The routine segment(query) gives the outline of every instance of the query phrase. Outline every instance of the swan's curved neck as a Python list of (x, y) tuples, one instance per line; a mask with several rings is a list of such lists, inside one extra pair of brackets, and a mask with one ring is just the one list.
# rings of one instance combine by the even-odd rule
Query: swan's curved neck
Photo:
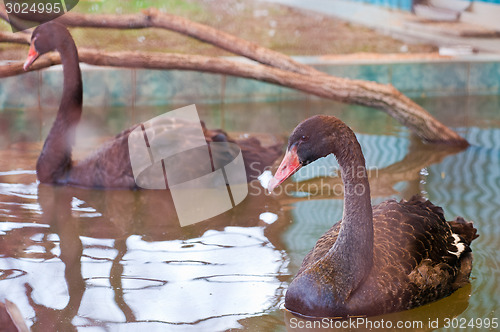
[(340, 150), (335, 152), (341, 170), (341, 174), (344, 185), (344, 211), (339, 235), (333, 247), (328, 253), (326, 258), (335, 269), (334, 280), (338, 294), (343, 300), (347, 299), (352, 291), (363, 281), (373, 264), (373, 220), (369, 186), (364, 158), (359, 144), (353, 132), (348, 127), (341, 137), (345, 138), (343, 142), (337, 142), (335, 146), (342, 146)]
[(81, 116), (82, 104), (82, 81), (77, 49), (72, 39), (68, 38), (56, 49), (60, 54), (63, 67), (64, 82), (63, 93), (58, 115), (60, 114), (64, 116), (69, 120), (78, 122)]
[(64, 83), (62, 98), (56, 118), (45, 142), (44, 146), (37, 163), (37, 176), (41, 182), (50, 183), (56, 183), (63, 182), (71, 166), (71, 155), (72, 149), (75, 139), (75, 132), (76, 126), (80, 120), (82, 109), (82, 83), (78, 57), (77, 49), (72, 39), (68, 36), (59, 42), (59, 46), (55, 49), (60, 53), (63, 67)]

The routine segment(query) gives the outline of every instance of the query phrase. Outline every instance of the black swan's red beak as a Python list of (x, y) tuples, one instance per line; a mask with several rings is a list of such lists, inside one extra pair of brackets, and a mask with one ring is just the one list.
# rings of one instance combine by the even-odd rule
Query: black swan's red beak
[(302, 166), (299, 160), (297, 153), (297, 147), (293, 146), (290, 150), (287, 151), (281, 163), (274, 176), (271, 180), (268, 185), (268, 191), (271, 192), (280, 184), (299, 170)]
[(31, 43), (29, 50), (28, 56), (23, 66), (23, 68), (26, 72), (27, 71), (33, 62), (39, 57), (39, 53), (36, 50), (34, 46), (34, 43)]

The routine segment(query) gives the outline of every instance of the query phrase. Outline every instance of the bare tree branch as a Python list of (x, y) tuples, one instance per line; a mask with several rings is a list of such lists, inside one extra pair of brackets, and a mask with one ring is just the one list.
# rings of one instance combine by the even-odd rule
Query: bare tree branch
[[(140, 14), (118, 15), (87, 15), (70, 12), (58, 18), (59, 22), (71, 26), (130, 29), (155, 27), (172, 30), (209, 43), (232, 52), (249, 58), (266, 65), (240, 63), (219, 58), (194, 55), (166, 54), (135, 52), (116, 52), (110, 53), (80, 49), (80, 61), (95, 65), (137, 68), (194, 70), (254, 79), (289, 87), (322, 97), (348, 103), (372, 107), (384, 111), (407, 127), (424, 141), (430, 143), (441, 143), (459, 146), (468, 146), (467, 141), (433, 117), (421, 107), (389, 84), (385, 85), (373, 82), (334, 77), (303, 64), (298, 63), (286, 55), (276, 52), (210, 27), (174, 15), (162, 13), (155, 9), (149, 9)], [(0, 78), (22, 73), (21, 63), (0, 68)], [(54, 54), (50, 59), (40, 63), (32, 69), (38, 69), (60, 62)], [(27, 42), (20, 37), (16, 39), (10, 34), (5, 33), (0, 35), (0, 40), (9, 40), (13, 42)]]
[[(221, 58), (193, 55), (134, 52), (101, 52), (96, 50), (82, 49), (79, 52), (80, 61), (93, 65), (135, 68), (191, 70), (236, 76), (258, 80), (292, 88), (329, 99), (377, 108), (386, 112), (408, 127), (423, 140), (430, 143), (444, 143), (452, 145), (463, 145), (467, 143), (457, 134), (436, 120), (423, 109), (390, 85), (383, 85), (379, 83), (347, 79), (324, 75), (314, 76), (304, 75), (262, 65), (242, 63)], [(17, 75), (23, 72), (22, 62), (0, 66), (0, 77)], [(59, 55), (51, 53), (49, 57), (42, 57), (32, 69), (36, 70), (60, 63)]]
[(18, 33), (4, 32), (0, 32), (0, 42), (7, 42), (12, 43), (25, 44), (29, 45), (30, 41), (30, 35), (28, 34)]
[[(151, 8), (137, 14), (124, 14), (120, 15), (104, 14), (83, 14), (72, 12), (67, 13), (58, 18), (57, 21), (70, 27), (85, 27), (104, 28), (127, 29), (138, 29), (155, 27), (180, 33), (211, 44), (225, 50), (251, 59), (255, 61), (275, 67), (300, 73), (320, 74), (321, 72), (309, 66), (302, 64), (283, 54), (266, 48), (252, 42), (244, 40), (235, 36), (205, 25), (191, 21), (185, 18), (165, 13), (161, 13), (157, 8)], [(0, 4), (0, 13), (5, 12), (5, 7)], [(8, 21), (6, 15), (0, 15), (4, 20)]]

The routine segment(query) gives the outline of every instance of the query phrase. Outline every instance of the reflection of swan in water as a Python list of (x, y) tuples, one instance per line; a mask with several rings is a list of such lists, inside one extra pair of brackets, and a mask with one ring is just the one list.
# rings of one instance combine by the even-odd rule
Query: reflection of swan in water
[[(258, 218), (262, 214), (268, 212), (278, 215), (282, 215), (279, 202), (269, 198), (262, 188), (249, 187), (248, 197), (232, 209), (217, 216), (189, 226), (181, 227), (169, 189), (162, 191), (155, 190), (134, 192), (125, 190), (104, 191), (79, 188), (67, 188), (67, 194), (81, 200), (83, 204), (79, 208), (85, 210), (90, 209), (94, 211), (90, 213), (92, 222), (80, 224), (82, 235), (98, 238), (119, 238), (131, 235), (139, 235), (144, 241), (165, 241), (181, 239), (189, 239), (202, 236), (207, 230), (223, 230), (227, 227), (249, 227), (264, 226), (264, 234), (276, 248), (283, 248), (280, 237), (281, 229), (288, 225), (284, 222), (268, 223)], [(40, 186), (41, 195), (53, 196), (53, 190), (46, 186)], [(81, 216), (87, 216), (88, 212), (81, 212)], [(280, 222), (281, 217), (276, 216)]]
[(52, 232), (58, 235), (61, 253), (59, 257), (64, 265), (64, 278), (66, 283), (69, 296), (69, 300), (65, 306), (61, 309), (55, 309), (39, 303), (34, 299), (33, 292), (36, 291), (30, 284), (25, 283), (26, 295), (29, 304), (35, 313), (35, 318), (31, 330), (56, 331), (76, 331), (72, 321), (77, 314), (82, 300), (85, 289), (85, 282), (82, 276), (81, 265), (81, 260), (83, 247), (79, 236), (77, 220), (71, 216), (71, 210), (70, 206), (72, 197), (67, 195), (62, 188), (55, 188), (54, 195), (50, 197), (42, 197), (39, 201), (43, 211), (42, 222), (50, 224), (50, 230), (44, 229), (47, 234)]
[[(46, 284), (36, 277), (48, 263), (34, 263), (40, 268), (26, 272), (34, 280), (25, 285), (29, 304), (36, 313), (33, 327), (67, 331), (76, 330), (71, 324), (82, 318), (78, 313), (88, 313), (89, 303), (98, 290), (100, 299), (97, 305), (116, 309), (101, 314), (107, 324), (117, 319), (117, 311), (128, 322), (146, 323), (144, 319), (156, 321), (163, 326), (195, 325), (199, 321), (219, 323), (223, 321), (236, 322), (238, 318), (234, 312), (244, 315), (255, 312), (277, 310), (283, 295), (280, 276), (287, 273), (280, 235), (289, 224), (278, 204), (262, 193), (252, 193), (236, 208), (212, 219), (181, 228), (172, 203), (168, 196), (169, 191), (92, 190), (63, 186), (42, 185), (38, 185), (38, 199), (43, 212), (41, 221), (32, 227), (21, 227), (0, 236), (0, 241), (9, 242), (11, 250), (6, 256), (25, 250), (33, 244), (45, 252), (39, 252), (37, 257), (52, 261), (51, 267), (58, 266), (58, 257), (62, 260), (69, 299), (62, 295), (62, 309), (55, 309), (41, 290)], [(259, 285), (250, 297), (244, 288), (250, 282)], [(239, 259), (240, 255), (248, 255), (251, 251), (256, 261)], [(148, 306), (161, 303), (161, 313)], [(177, 311), (187, 303), (192, 310)], [(61, 253), (57, 254), (57, 242), (60, 242)], [(265, 218), (260, 215), (268, 213), (274, 218)], [(86, 319), (96, 319), (92, 312)], [(33, 238), (40, 239), (36, 242), (29, 242)]]

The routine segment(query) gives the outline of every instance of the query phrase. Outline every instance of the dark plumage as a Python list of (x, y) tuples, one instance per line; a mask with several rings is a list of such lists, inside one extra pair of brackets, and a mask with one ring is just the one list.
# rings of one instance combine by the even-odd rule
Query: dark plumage
[(370, 191), (365, 169), (365, 161), (360, 147), (353, 132), (339, 119), (329, 116), (316, 116), (301, 122), (290, 137), (286, 156), (269, 186), (270, 191), (302, 166), (331, 153), (335, 154), (339, 163), (345, 188), (344, 211), (343, 220), (337, 223), (321, 237), (306, 258), (286, 293), (285, 306), (291, 311), (305, 316), (320, 317), (344, 317), (352, 315), (374, 315), (410, 309), (446, 296), (467, 283), (472, 266), (471, 241), (477, 237), (476, 230), (471, 223), (459, 217), (454, 221), (446, 222), (441, 208), (417, 195), (408, 201), (387, 200), (371, 209)]
[[(45, 142), (36, 167), (38, 180), (43, 183), (47, 183), (98, 188), (136, 188), (129, 157), (128, 136), (138, 125), (125, 130), (104, 144), (97, 150), (85, 159), (77, 163), (72, 161), (72, 149), (75, 139), (75, 130), (80, 120), (82, 111), (82, 82), (77, 50), (74, 42), (68, 30), (61, 24), (52, 21), (41, 25), (35, 29), (32, 35), (29, 54), (23, 68), (27, 70), (39, 55), (55, 50), (60, 53), (63, 66), (64, 80), (63, 94), (57, 116)], [(231, 139), (223, 130), (209, 130), (203, 125), (204, 136), (207, 142), (232, 142), (240, 146), (247, 171), (247, 177), (249, 181), (256, 178), (265, 167), (270, 165), (281, 153), (281, 143), (268, 147), (263, 147), (258, 140), (254, 138), (239, 140)], [(161, 132), (162, 128), (155, 128), (155, 132)], [(186, 136), (185, 141), (191, 139)]]

